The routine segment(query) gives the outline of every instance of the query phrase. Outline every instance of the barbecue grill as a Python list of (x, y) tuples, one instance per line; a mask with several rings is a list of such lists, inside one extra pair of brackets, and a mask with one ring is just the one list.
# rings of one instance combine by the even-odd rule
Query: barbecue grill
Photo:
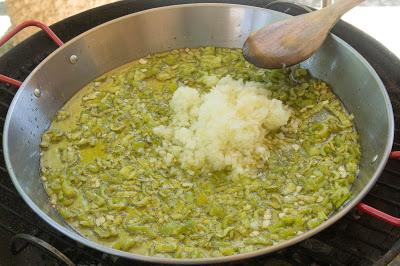
[[(79, 245), (72, 240), (63, 236), (42, 221), (24, 202), (19, 196), (11, 182), (1, 154), (0, 167), (0, 232), (2, 236), (0, 243), (0, 257), (5, 265), (64, 265), (92, 265), (130, 265), (133, 261), (126, 261)], [(245, 265), (385, 265), (394, 260), (400, 254), (400, 229), (354, 210), (343, 219), (318, 235), (301, 243), (274, 254), (242, 262)], [(351, 45), (366, 58), (380, 76), (390, 95), (394, 110), (397, 126), (400, 112), (400, 62), (396, 57), (373, 39), (344, 22), (340, 22), (332, 31)], [(112, 19), (135, 12), (150, 8), (168, 5), (190, 3), (191, 1), (160, 0), (154, 1), (138, 0), (140, 1), (123, 1), (90, 10), (55, 24), (52, 28), (62, 40), (66, 41), (89, 29)], [(14, 48), (0, 58), (0, 73), (22, 80), (49, 54), (57, 47), (44, 33), (40, 32)], [(376, 184), (364, 201), (394, 216), (400, 216), (400, 161), (390, 161)], [(303, 9), (291, 4), (283, 3), (272, 4), (271, 0), (262, 1), (216, 1), (212, 2), (227, 2), (265, 7), (293, 15), (304, 13)], [(8, 107), (17, 89), (11, 86), (0, 83), (0, 125), (3, 126)], [(399, 126), (395, 130), (395, 143), (393, 149), (400, 149)]]

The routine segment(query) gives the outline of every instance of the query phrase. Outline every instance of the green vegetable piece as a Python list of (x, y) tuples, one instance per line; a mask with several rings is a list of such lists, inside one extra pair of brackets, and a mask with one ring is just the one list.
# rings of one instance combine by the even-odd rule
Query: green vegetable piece
[(257, 236), (259, 237), (255, 237), (245, 240), (245, 243), (248, 244), (256, 245), (269, 246), (273, 244), (273, 242), (269, 239), (263, 236)]
[(225, 215), (225, 211), (223, 207), (222, 206), (214, 205), (210, 208), (209, 213), (211, 216), (215, 216), (221, 218), (223, 218)]
[(100, 239), (107, 239), (113, 237), (114, 237), (118, 234), (117, 233), (113, 233), (112, 231), (102, 227), (94, 227), (94, 229), (93, 230)]
[(127, 224), (126, 227), (127, 231), (131, 233), (137, 234), (141, 234), (151, 236), (155, 235), (154, 234), (150, 229), (148, 226), (145, 226), (133, 224)]
[(183, 231), (188, 230), (183, 228), (185, 227), (180, 224), (175, 222), (171, 222), (171, 223), (166, 224), (162, 227), (160, 231), (163, 235), (168, 236), (173, 236), (181, 234)]
[(121, 233), (117, 241), (114, 242), (112, 246), (115, 249), (123, 250), (124, 251), (128, 251), (139, 244), (139, 242), (125, 233)]
[(196, 203), (199, 205), (204, 205), (208, 204), (208, 199), (206, 194), (201, 192), (201, 194), (200, 192), (196, 198)]
[(120, 169), (119, 174), (125, 178), (128, 178), (134, 170), (133, 166), (129, 165), (127, 166), (125, 166)]
[(168, 242), (170, 243), (157, 243), (155, 246), (155, 250), (156, 252), (167, 253), (171, 253), (175, 251), (178, 247), (178, 245), (177, 244), (173, 242)]
[(140, 81), (145, 79), (146, 78), (146, 74), (139, 70), (136, 70), (134, 73), (134, 80), (136, 81)]
[(69, 116), (70, 118), (70, 114), (67, 112), (63, 110), (59, 110), (56, 115), (54, 119), (54, 121), (57, 121), (58, 122), (66, 120)]
[(309, 220), (307, 223), (308, 228), (311, 229), (315, 228), (316, 227), (323, 222), (318, 218), (314, 218), (314, 219)]
[(331, 197), (332, 201), (337, 209), (338, 208), (339, 208), (351, 195), (348, 189), (349, 188), (344, 187), (342, 188), (336, 189), (333, 193)]
[(62, 190), (65, 196), (69, 197), (70, 198), (75, 197), (77, 196), (77, 192), (75, 190), (67, 180), (64, 180), (62, 184)]
[(221, 253), (225, 256), (234, 255), (236, 253), (236, 249), (232, 247), (224, 247), (219, 249)]
[(156, 76), (157, 80), (161, 81), (165, 81), (171, 79), (172, 77), (169, 73), (163, 72), (159, 73)]

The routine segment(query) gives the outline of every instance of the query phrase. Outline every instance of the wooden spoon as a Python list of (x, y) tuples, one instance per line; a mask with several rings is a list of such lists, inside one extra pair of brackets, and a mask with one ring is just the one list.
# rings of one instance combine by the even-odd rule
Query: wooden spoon
[(294, 17), (268, 25), (252, 33), (247, 39), (242, 49), (245, 59), (259, 67), (266, 68), (279, 68), (294, 65), (299, 63), (310, 57), (322, 44), (331, 29), (344, 13), (345, 13), (365, 0), (337, 0), (334, 4), (314, 12)]

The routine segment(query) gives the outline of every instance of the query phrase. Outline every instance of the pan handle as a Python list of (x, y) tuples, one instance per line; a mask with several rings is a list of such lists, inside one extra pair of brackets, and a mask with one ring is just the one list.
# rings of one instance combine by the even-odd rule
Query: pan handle
[(372, 207), (368, 205), (363, 203), (359, 203), (355, 208), (361, 212), (362, 212), (372, 216), (387, 223), (388, 223), (397, 227), (400, 227), (400, 218), (392, 216), (379, 210)]
[(390, 159), (399, 159), (400, 157), (400, 151), (392, 151), (389, 156)]
[[(400, 218), (392, 216), (364, 203), (359, 203), (356, 207), (356, 209), (363, 213), (365, 213), (383, 221), (388, 223), (397, 227), (400, 227)], [(400, 151), (392, 151), (389, 156), (390, 159), (399, 159), (400, 157)]]
[[(41, 28), (58, 46), (62, 46), (64, 44), (62, 40), (46, 25), (39, 21), (33, 20), (27, 20), (18, 25), (12, 30), (5, 35), (0, 39), (0, 46), (4, 45), (7, 41), (9, 41), (12, 37), (25, 28), (31, 26), (33, 26)], [(8, 77), (4, 75), (0, 74), (0, 81), (5, 82), (17, 87), (20, 87), (22, 83), (21, 81)]]

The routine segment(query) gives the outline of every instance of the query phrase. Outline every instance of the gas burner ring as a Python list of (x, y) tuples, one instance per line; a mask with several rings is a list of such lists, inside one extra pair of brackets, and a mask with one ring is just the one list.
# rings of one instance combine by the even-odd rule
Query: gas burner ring
[[(65, 265), (70, 266), (75, 266), (75, 264), (65, 255), (57, 249), (45, 241), (41, 239), (31, 235), (27, 234), (17, 234), (11, 239), (11, 243), (10, 247), (12, 255), (16, 255), (18, 254), (22, 251), (30, 244), (44, 251), (53, 257), (64, 263)], [(23, 242), (23, 243), (18, 249), (17, 247), (17, 243), (19, 242)]]

